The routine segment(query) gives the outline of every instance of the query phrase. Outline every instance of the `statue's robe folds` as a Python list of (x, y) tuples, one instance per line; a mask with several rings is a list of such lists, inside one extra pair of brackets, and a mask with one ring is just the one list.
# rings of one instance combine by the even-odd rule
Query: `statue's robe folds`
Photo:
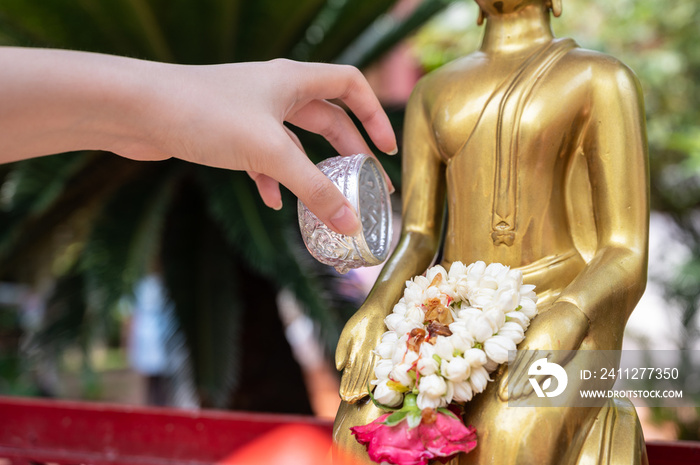
[[(437, 187), (411, 189), (423, 182), (405, 170), (420, 171), (425, 176), (445, 176), (447, 207), (447, 219), (442, 262), (447, 268), (452, 261), (473, 262), (479, 260), (502, 263), (522, 270), (525, 283), (536, 285), (539, 312), (544, 315), (557, 300), (572, 303), (584, 312), (591, 323), (579, 349), (620, 349), (625, 322), (643, 292), (646, 266), (646, 229), (632, 248), (624, 244), (627, 225), (646, 226), (648, 210), (617, 215), (622, 203), (612, 184), (617, 183), (620, 192), (636, 194), (646, 175), (646, 160), (634, 160), (624, 173), (626, 151), (647, 155), (636, 79), (626, 67), (610, 57), (581, 49), (570, 39), (553, 40), (532, 53), (491, 91), (471, 94), (462, 88), (479, 77), (479, 62), (485, 60), (481, 51), (441, 70), (423, 80), (407, 119), (406, 129), (423, 148), (405, 156), (404, 230), (429, 221), (430, 212), (411, 207), (412, 198), (440, 191)], [(610, 401), (600, 408), (564, 407), (510, 407), (498, 392), (506, 367), (502, 367), (492, 374), (493, 381), (466, 406), (465, 422), (477, 427), (478, 447), (453, 461), (460, 464), (573, 464), (594, 463), (637, 464), (646, 462), (643, 438), (633, 406), (626, 400)], [(363, 401), (355, 405), (343, 403), (335, 423), (336, 439), (351, 422), (376, 416), (380, 411)], [(620, 115), (605, 109), (597, 114), (599, 94), (620, 103)], [(477, 117), (462, 125), (463, 109), (472, 104), (482, 105)], [(442, 173), (426, 158), (440, 158)], [(569, 380), (568, 392), (578, 392), (575, 380)], [(625, 147), (624, 137), (632, 138), (635, 147)], [(613, 175), (623, 173), (630, 178), (612, 179)], [(566, 69), (573, 66), (581, 68), (572, 73)], [(415, 138), (431, 139), (427, 144)]]
[[(573, 124), (558, 137), (534, 134), (541, 123), (522, 120), (535, 114), (526, 112), (526, 107), (541, 104), (542, 85), (566, 55), (578, 47), (571, 38), (551, 41), (527, 58), (490, 96), (466, 142), (447, 164), (446, 175), (448, 189), (458, 189), (463, 197), (491, 204), (491, 208), (448, 208), (448, 222), (489, 226), (491, 239), (506, 263), (527, 262), (521, 267), (525, 283), (536, 285), (539, 312), (546, 312), (588, 264), (583, 255), (594, 256), (596, 238), (590, 236), (595, 227), (592, 212), (586, 159), (581, 152), (581, 124)], [(637, 464), (645, 461), (642, 435), (633, 407), (628, 401), (608, 402), (601, 408), (563, 407), (508, 407), (507, 402), (499, 398), (498, 391), (505, 370), (502, 366), (493, 376), (494, 381), (467, 405), (465, 421), (478, 429), (479, 445), (475, 451), (455, 461), (461, 464), (620, 463)], [(528, 245), (514, 246), (530, 237), (538, 238), (537, 227), (547, 228), (532, 211), (549, 208), (557, 212), (550, 199), (557, 196), (569, 203), (565, 207), (569, 222), (588, 222), (581, 232), (572, 224), (567, 231), (558, 231), (568, 239), (539, 249), (547, 254), (539, 257), (536, 248)], [(610, 338), (600, 338), (591, 330), (580, 349), (619, 349), (620, 345), (610, 346)], [(449, 249), (460, 240), (447, 237), (444, 265), (449, 266), (449, 258), (463, 256)], [(578, 193), (585, 190), (588, 197), (568, 200), (567, 183), (580, 183), (572, 189)], [(529, 195), (535, 189), (548, 191), (547, 197)], [(571, 380), (567, 393), (577, 393), (576, 380)], [(564, 122), (572, 116), (564, 106), (562, 113)], [(484, 198), (485, 186), (489, 186), (492, 198)], [(448, 233), (459, 229), (448, 223)], [(552, 140), (559, 146), (551, 147)]]

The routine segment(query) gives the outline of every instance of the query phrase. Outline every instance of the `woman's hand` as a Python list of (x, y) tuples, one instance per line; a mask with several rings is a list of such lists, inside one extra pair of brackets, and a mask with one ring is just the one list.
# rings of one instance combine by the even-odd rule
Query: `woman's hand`
[(357, 232), (359, 222), (348, 201), (330, 181), (309, 160), (295, 135), (285, 126), (285, 122), (324, 136), (340, 154), (372, 153), (345, 110), (328, 100), (337, 99), (343, 102), (360, 120), (377, 146), (385, 152), (395, 152), (396, 140), (386, 115), (362, 74), (355, 68), (347, 66), (295, 62), (287, 60), (274, 60), (269, 62), (206, 66), (164, 66), (164, 72), (172, 84), (164, 105), (170, 109), (165, 120), (168, 124), (167, 137), (162, 140), (162, 148), (155, 148), (163, 154), (210, 166), (247, 171), (254, 180), (265, 203), (276, 210), (281, 207), (279, 183), (284, 184), (324, 222), (337, 231), (347, 234)]
[(173, 157), (214, 167), (247, 171), (255, 181), (265, 203), (272, 208), (281, 208), (280, 182), (288, 187), (325, 223), (338, 232), (352, 235), (361, 226), (350, 204), (333, 184), (308, 159), (295, 135), (285, 126), (285, 122), (322, 135), (343, 155), (372, 152), (345, 111), (329, 100), (340, 100), (357, 116), (378, 148), (386, 153), (396, 153), (396, 140), (387, 117), (362, 74), (355, 67), (276, 60), (264, 62), (201, 66), (174, 65), (99, 54), (58, 50), (0, 47), (0, 163), (55, 153), (86, 149), (105, 150), (138, 160), (160, 160)]

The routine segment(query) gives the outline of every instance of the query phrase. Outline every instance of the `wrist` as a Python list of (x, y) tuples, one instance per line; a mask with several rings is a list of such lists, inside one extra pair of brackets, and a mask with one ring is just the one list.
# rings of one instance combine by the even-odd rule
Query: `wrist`
[(113, 68), (102, 75), (105, 99), (103, 106), (91, 129), (97, 140), (98, 149), (110, 151), (126, 157), (138, 160), (162, 160), (172, 156), (167, 147), (168, 118), (172, 118), (172, 110), (168, 108), (168, 68), (175, 65), (117, 57), (114, 64), (118, 69)]

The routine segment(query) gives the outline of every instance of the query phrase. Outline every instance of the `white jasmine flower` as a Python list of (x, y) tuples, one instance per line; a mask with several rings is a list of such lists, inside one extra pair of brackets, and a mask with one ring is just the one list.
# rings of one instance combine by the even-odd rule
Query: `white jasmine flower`
[(436, 409), (440, 407), (445, 405), (441, 397), (432, 397), (427, 395), (423, 392), (419, 391), (416, 401), (418, 408), (422, 410), (422, 409), (429, 408)]
[(457, 261), (457, 262), (452, 263), (448, 275), (448, 281), (450, 282), (452, 291), (452, 297), (456, 300), (458, 299), (463, 300), (467, 298), (469, 287), (469, 281), (467, 275), (467, 267), (461, 262)]
[(520, 296), (517, 289), (503, 289), (499, 288), (499, 289), (495, 296), (492, 304), (503, 312), (509, 312), (514, 310), (519, 306)]
[(472, 306), (482, 309), (490, 305), (494, 298), (497, 285), (495, 283), (493, 288), (488, 287), (484, 286), (484, 280), (482, 279), (478, 286), (471, 289), (468, 294), (468, 299)]
[(434, 345), (434, 349), (437, 355), (441, 358), (446, 360), (450, 360), (454, 357), (454, 353), (455, 349), (451, 342), (447, 337), (443, 336), (437, 336), (436, 341)]
[(471, 372), (471, 367), (463, 357), (454, 357), (451, 361), (443, 360), (440, 367), (440, 371), (443, 377), (452, 382), (460, 382), (466, 380), (469, 376)]
[(408, 307), (406, 303), (405, 298), (402, 297), (392, 309), (392, 313), (397, 315), (404, 316), (406, 313)]
[(441, 407), (445, 407), (446, 406), (450, 403), (452, 402), (454, 394), (454, 383), (448, 380), (445, 381), (446, 385), (446, 390), (445, 394), (441, 397)]
[(409, 322), (417, 327), (423, 326), (424, 318), (425, 314), (423, 310), (416, 306), (410, 306), (407, 310), (404, 318)]
[(419, 358), (419, 354), (411, 350), (406, 350), (408, 351), (404, 354), (403, 363), (410, 365), (413, 365)]
[(394, 366), (390, 373), (389, 378), (395, 381), (408, 388), (413, 388), (414, 380), (408, 373), (411, 369), (411, 364), (400, 363)]
[(499, 364), (491, 359), (488, 359), (487, 363), (482, 367), (489, 373), (491, 373), (494, 371), (498, 368)]
[(472, 388), (469, 382), (460, 382), (458, 383), (453, 383), (453, 400), (457, 402), (467, 402), (471, 400), (473, 396)]
[(397, 347), (398, 339), (397, 334), (393, 331), (388, 331), (382, 335), (380, 343), (376, 346), (375, 351), (376, 354), (383, 359), (391, 359)]
[(455, 261), (450, 265), (450, 269), (448, 273), (448, 279), (451, 281), (455, 281), (466, 277), (468, 273), (467, 267), (460, 261)]
[(438, 371), (439, 367), (437, 360), (435, 358), (422, 356), (419, 360), (416, 367), (421, 376), (426, 376), (435, 374)]
[(426, 278), (428, 283), (432, 283), (437, 275), (441, 275), (440, 282), (446, 282), (448, 276), (447, 271), (440, 265), (435, 265), (426, 271)]
[(528, 297), (524, 297), (520, 299), (520, 304), (521, 308), (520, 311), (526, 316), (530, 319), (534, 318), (536, 316), (537, 312), (536, 299), (534, 300)]
[(519, 311), (513, 311), (505, 314), (507, 323), (509, 321), (517, 322), (515, 323), (519, 324), (525, 331), (530, 323), (530, 319), (523, 313)]
[(483, 276), (486, 269), (486, 264), (482, 261), (478, 261), (473, 263), (467, 267), (467, 276), (470, 281), (477, 281)]
[(491, 307), (483, 311), (483, 316), (488, 322), (491, 328), (492, 334), (496, 333), (502, 327), (505, 322), (505, 314), (500, 308), (496, 307)]
[(417, 371), (423, 376), (435, 374), (439, 369), (439, 357), (436, 353), (433, 345), (429, 343), (425, 343), (421, 345), (420, 354), (420, 358), (417, 363)]
[(385, 319), (385, 324), (389, 330), (396, 332), (398, 334), (405, 334), (410, 333), (411, 330), (415, 328), (422, 327), (422, 322), (418, 323), (407, 319), (403, 316), (393, 313), (388, 315)]
[(498, 332), (498, 335), (507, 337), (513, 341), (516, 345), (520, 343), (524, 338), (524, 331), (520, 324), (514, 321), (507, 321), (501, 328)]
[(382, 381), (388, 379), (391, 372), (393, 368), (393, 364), (391, 360), (380, 360), (376, 362), (374, 370), (375, 374), (378, 381)]
[(459, 309), (457, 314), (460, 319), (468, 321), (468, 320), (477, 316), (481, 314), (482, 310), (471, 306), (465, 301), (460, 303)]
[(451, 324), (450, 327), (453, 333), (449, 338), (450, 341), (455, 350), (462, 354), (468, 350), (473, 347), (475, 341), (470, 331), (461, 327), (452, 328)]
[(509, 338), (501, 335), (497, 335), (487, 339), (484, 343), (484, 350), (488, 358), (499, 364), (504, 363), (508, 360), (508, 351), (512, 350), (512, 351), (516, 350), (515, 343)]
[(421, 377), (418, 385), (419, 393), (417, 400), (418, 407), (422, 409), (425, 408), (436, 408), (441, 406), (441, 397), (447, 393), (447, 386), (443, 378), (435, 374)]
[[(507, 273), (507, 279), (512, 282), (516, 284), (516, 289), (520, 288), (522, 284), (523, 276), (522, 271), (517, 269), (510, 269)], [(533, 288), (534, 290), (534, 285)]]
[(404, 296), (407, 304), (420, 305), (424, 300), (424, 294), (425, 290), (429, 287), (430, 283), (425, 276), (416, 276), (413, 280), (407, 281), (406, 285), (406, 289), (404, 292)]
[(534, 291), (535, 287), (535, 285), (530, 285), (524, 284), (520, 286), (519, 292), (522, 298), (527, 298), (536, 301), (537, 297)]
[(487, 357), (484, 351), (476, 348), (473, 348), (464, 353), (463, 357), (472, 368), (472, 371), (475, 367), (482, 366), (487, 363)]
[(468, 380), (472, 389), (473, 393), (478, 393), (482, 392), (485, 388), (487, 384), (490, 380), (487, 370), (483, 367), (472, 368), (472, 372)]
[(484, 271), (484, 277), (492, 278), (496, 282), (501, 281), (505, 281), (510, 270), (510, 268), (502, 264), (498, 263), (490, 263)]
[(494, 334), (494, 330), (489, 319), (485, 315), (481, 314), (473, 319), (471, 322), (471, 332), (474, 338), (478, 342), (483, 343), (486, 339), (490, 337)]
[(403, 402), (403, 393), (397, 391), (391, 388), (387, 384), (388, 380), (384, 380), (375, 387), (373, 394), (376, 400), (381, 404), (386, 405), (391, 407), (395, 407), (399, 405)]
[(408, 351), (407, 347), (407, 343), (409, 335), (407, 334), (402, 335), (397, 342), (395, 350), (392, 357), (392, 364), (396, 365), (402, 362), (407, 351)]
[[(388, 330), (374, 349), (379, 359), (374, 368), (375, 398), (384, 405), (400, 405), (406, 390), (418, 390), (417, 403), (420, 408), (435, 408), (445, 406), (453, 401), (467, 402), (477, 393), (483, 391), (490, 380), (489, 374), (508, 359), (508, 352), (523, 340), (525, 330), (537, 312), (535, 286), (522, 284), (522, 272), (500, 264), (474, 263), (468, 266), (457, 261), (452, 263), (449, 272), (439, 265), (428, 269), (424, 276), (418, 276), (407, 282), (404, 294), (385, 320)], [(410, 333), (417, 328), (427, 332), (426, 312), (430, 312), (429, 318), (447, 324), (448, 332), (435, 325), (431, 328), (429, 340), (415, 339), (409, 344)]]

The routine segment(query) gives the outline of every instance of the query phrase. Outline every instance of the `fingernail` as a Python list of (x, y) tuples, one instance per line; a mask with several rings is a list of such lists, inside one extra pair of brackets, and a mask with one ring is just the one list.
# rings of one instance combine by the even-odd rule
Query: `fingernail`
[(396, 147), (391, 151), (387, 152), (385, 152), (389, 155), (396, 155), (398, 152), (398, 147)]
[(348, 234), (346, 235), (355, 235), (359, 232), (361, 225), (354, 211), (346, 205), (343, 205), (330, 219), (332, 225), (337, 230)]
[(282, 209), (283, 205), (283, 204), (281, 201), (280, 203), (272, 207), (274, 210), (279, 211)]

